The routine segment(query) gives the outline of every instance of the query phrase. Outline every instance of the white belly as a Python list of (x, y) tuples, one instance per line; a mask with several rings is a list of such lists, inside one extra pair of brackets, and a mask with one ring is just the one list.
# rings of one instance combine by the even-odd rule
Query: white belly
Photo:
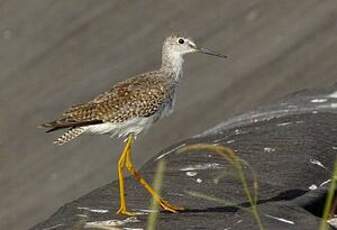
[(132, 133), (136, 136), (143, 131), (149, 128), (154, 121), (154, 117), (149, 117), (145, 118), (135, 118), (125, 122), (117, 123), (111, 123), (109, 122), (100, 124), (92, 125), (86, 127), (86, 131), (87, 133), (98, 134), (110, 134), (112, 138), (116, 136), (121, 137), (125, 137), (129, 134)]

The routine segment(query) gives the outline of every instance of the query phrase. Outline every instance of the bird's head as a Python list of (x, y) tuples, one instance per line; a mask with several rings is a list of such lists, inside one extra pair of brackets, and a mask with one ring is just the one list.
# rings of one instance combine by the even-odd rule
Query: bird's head
[(182, 56), (189, 53), (201, 53), (205, 54), (219, 57), (223, 58), (227, 58), (227, 56), (218, 53), (205, 48), (198, 47), (192, 39), (190, 38), (185, 37), (177, 35), (171, 35), (165, 39), (163, 46), (163, 53), (166, 53), (166, 55), (173, 56)]

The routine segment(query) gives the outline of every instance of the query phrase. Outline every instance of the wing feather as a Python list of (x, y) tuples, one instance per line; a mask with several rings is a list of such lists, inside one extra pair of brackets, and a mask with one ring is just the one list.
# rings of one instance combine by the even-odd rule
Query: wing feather
[(45, 127), (52, 128), (48, 131), (52, 131), (63, 128), (71, 128), (100, 123), (105, 122), (119, 123), (136, 117), (147, 117), (152, 115), (157, 112), (160, 108), (170, 97), (170, 87), (167, 83), (167, 81), (156, 72), (152, 72), (145, 75), (141, 75), (116, 84), (112, 89), (98, 96), (87, 103), (79, 104), (71, 107), (62, 114), (60, 118), (54, 121), (43, 124), (42, 126)]

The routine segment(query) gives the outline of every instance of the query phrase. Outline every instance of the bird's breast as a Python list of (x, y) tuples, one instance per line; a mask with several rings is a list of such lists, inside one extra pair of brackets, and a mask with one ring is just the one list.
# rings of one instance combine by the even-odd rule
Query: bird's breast
[(174, 107), (176, 99), (175, 87), (174, 86), (171, 90), (171, 91), (167, 100), (163, 105), (162, 112), (161, 110), (160, 118), (166, 117), (172, 114), (174, 110)]

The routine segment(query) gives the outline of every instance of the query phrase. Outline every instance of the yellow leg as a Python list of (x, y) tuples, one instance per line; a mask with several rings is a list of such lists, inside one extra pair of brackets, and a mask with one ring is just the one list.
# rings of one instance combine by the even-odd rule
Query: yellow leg
[(183, 210), (183, 208), (177, 207), (169, 203), (161, 198), (154, 190), (145, 180), (139, 173), (135, 168), (132, 162), (131, 151), (131, 145), (133, 140), (133, 136), (129, 134), (128, 140), (128, 144), (130, 141), (130, 146), (126, 151), (126, 157), (125, 161), (126, 167), (130, 173), (135, 179), (135, 180), (143, 186), (151, 195), (158, 204), (165, 210), (175, 213), (179, 211)]
[(117, 212), (117, 214), (128, 215), (133, 215), (136, 214), (128, 211), (127, 210), (125, 196), (125, 191), (124, 182), (123, 171), (125, 167), (126, 161), (127, 152), (129, 152), (131, 147), (132, 139), (130, 138), (128, 138), (127, 143), (124, 148), (122, 152), (118, 161), (118, 173), (119, 183), (120, 203), (120, 207)]

